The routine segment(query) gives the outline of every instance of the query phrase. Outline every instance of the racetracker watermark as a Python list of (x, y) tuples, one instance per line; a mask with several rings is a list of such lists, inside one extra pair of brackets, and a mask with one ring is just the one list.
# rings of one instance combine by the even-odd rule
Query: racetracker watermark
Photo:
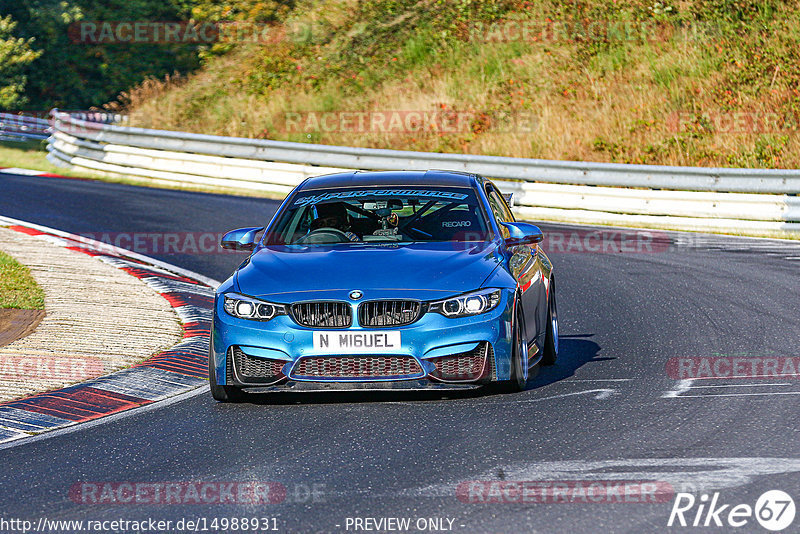
[(220, 254), (237, 253), (234, 251), (222, 248), (219, 244), (225, 233), (203, 232), (97, 232), (97, 233), (81, 233), (78, 248), (84, 248), (103, 251), (104, 245), (108, 245), (108, 251), (113, 251), (112, 247), (119, 248), (147, 255), (156, 254), (170, 255), (175, 254), (201, 255), (208, 254)]
[(674, 357), (669, 359), (666, 364), (666, 372), (669, 377), (677, 380), (715, 378), (800, 378), (800, 357), (774, 356), (776, 357), (762, 356), (751, 357), (743, 356), (711, 356), (709, 357)]
[(524, 134), (533, 132), (538, 128), (539, 118), (532, 112), (517, 112), (513, 113), (482, 111), (432, 110), (373, 110), (369, 111), (287, 111), (274, 118), (273, 125), (277, 131), (285, 134), (298, 133), (343, 133), (366, 134), (462, 134), (483, 132)]
[(630, 503), (645, 504), (671, 502), (675, 492), (673, 487), (669, 482), (648, 480), (534, 480), (530, 481), (484, 480), (462, 482), (457, 486), (456, 495), (461, 502), (472, 504), (612, 504)]
[(306, 484), (295, 484), (288, 487), (281, 482), (264, 481), (229, 482), (175, 481), (171, 482), (77, 482), (69, 488), (69, 497), (72, 502), (84, 505), (146, 505), (231, 504), (235, 505), (276, 504), (287, 502), (300, 503), (315, 503), (324, 502), (325, 485), (320, 483)]
[(698, 22), (666, 23), (666, 22), (590, 19), (556, 20), (546, 18), (541, 20), (521, 19), (507, 19), (489, 23), (479, 22), (473, 23), (466, 29), (469, 41), (484, 43), (511, 42), (542, 43), (567, 42), (663, 42), (675, 40), (684, 41), (705, 41), (718, 38), (722, 35), (722, 28), (713, 24)]
[(577, 229), (569, 231), (559, 230), (548, 231), (544, 233), (544, 239), (541, 246), (546, 253), (629, 253), (638, 254), (661, 253), (666, 252), (670, 249), (671, 241), (668, 235), (664, 232), (643, 230), (599, 230)]
[(68, 37), (72, 43), (89, 45), (106, 44), (194, 44), (239, 43), (274, 44), (282, 42), (307, 43), (313, 40), (313, 23), (300, 21), (283, 24), (233, 21), (78, 21), (68, 25)]
[(80, 381), (103, 375), (104, 367), (102, 360), (95, 358), (80, 358), (53, 356), (39, 356), (35, 358), (6, 355), (0, 355), (0, 379), (5, 378), (18, 379), (22, 377), (33, 380), (56, 380), (70, 382)]
[(800, 115), (794, 112), (782, 113), (773, 112), (741, 111), (722, 112), (718, 111), (696, 112), (684, 112), (671, 113), (667, 119), (667, 126), (672, 133), (683, 133), (704, 130), (721, 134), (795, 134), (800, 128)]
[[(235, 254), (239, 252), (222, 248), (219, 244), (225, 232), (96, 232), (94, 233), (81, 233), (77, 247), (102, 251), (107, 244), (109, 253), (115, 247), (147, 255), (162, 255), (185, 254), (194, 255), (217, 254)], [(546, 253), (565, 253), (644, 254), (663, 253), (671, 250), (672, 242), (666, 233), (654, 230), (604, 230), (575, 229), (546, 231), (541, 246)], [(483, 234), (469, 231), (466, 227), (463, 232), (459, 232), (454, 235), (453, 245), (456, 249), (473, 247), (472, 242), (483, 239)]]

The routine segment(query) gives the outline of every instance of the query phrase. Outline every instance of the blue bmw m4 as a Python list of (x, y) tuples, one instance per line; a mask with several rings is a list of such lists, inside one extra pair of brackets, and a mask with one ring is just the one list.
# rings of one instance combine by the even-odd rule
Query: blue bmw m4
[(216, 291), (209, 361), (210, 392), (217, 401), (242, 401), (249, 390), (337, 388), (471, 388), (489, 385), (508, 391), (522, 391), (533, 366), (555, 364), (558, 352), (558, 323), (553, 266), (539, 246), (544, 236), (537, 226), (516, 221), (503, 195), (490, 181), (478, 175), (447, 171), (345, 172), (306, 179), (288, 195), (267, 227), (240, 228), (223, 236), (222, 247), (252, 253)]

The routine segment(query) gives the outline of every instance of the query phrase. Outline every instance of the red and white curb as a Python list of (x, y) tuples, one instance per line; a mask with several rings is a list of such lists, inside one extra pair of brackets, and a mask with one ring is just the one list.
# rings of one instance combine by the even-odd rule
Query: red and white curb
[(0, 225), (95, 257), (140, 279), (166, 299), (177, 313), (182, 323), (184, 338), (180, 343), (134, 366), (75, 385), (0, 404), (0, 443), (21, 439), (43, 432), (83, 423), (143, 406), (207, 385), (207, 362), (214, 291), (218, 285), (217, 281), (146, 256), (73, 234), (23, 221), (0, 216)]
[(12, 167), (5, 167), (0, 169), (0, 173), (5, 174), (12, 174), (30, 176), (39, 176), (50, 177), (66, 178), (68, 177), (43, 171), (28, 169)]

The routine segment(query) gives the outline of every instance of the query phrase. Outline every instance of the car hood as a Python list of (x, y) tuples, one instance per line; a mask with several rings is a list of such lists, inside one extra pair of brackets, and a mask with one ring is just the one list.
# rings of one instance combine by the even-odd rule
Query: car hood
[(236, 283), (240, 292), (255, 297), (303, 292), (333, 292), (361, 290), (367, 298), (378, 296), (371, 290), (415, 290), (425, 292), (442, 291), (452, 294), (477, 289), (502, 260), (498, 245), (492, 242), (470, 243), (415, 243), (392, 245), (362, 244), (358, 243), (327, 246), (268, 246), (259, 248), (237, 272)]

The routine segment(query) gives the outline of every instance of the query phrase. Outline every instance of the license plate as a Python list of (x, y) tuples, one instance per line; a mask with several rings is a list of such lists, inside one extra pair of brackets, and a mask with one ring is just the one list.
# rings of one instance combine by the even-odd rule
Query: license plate
[(401, 348), (401, 331), (382, 331), (380, 332), (313, 332), (313, 347), (316, 352), (336, 354), (367, 353), (397, 353)]

